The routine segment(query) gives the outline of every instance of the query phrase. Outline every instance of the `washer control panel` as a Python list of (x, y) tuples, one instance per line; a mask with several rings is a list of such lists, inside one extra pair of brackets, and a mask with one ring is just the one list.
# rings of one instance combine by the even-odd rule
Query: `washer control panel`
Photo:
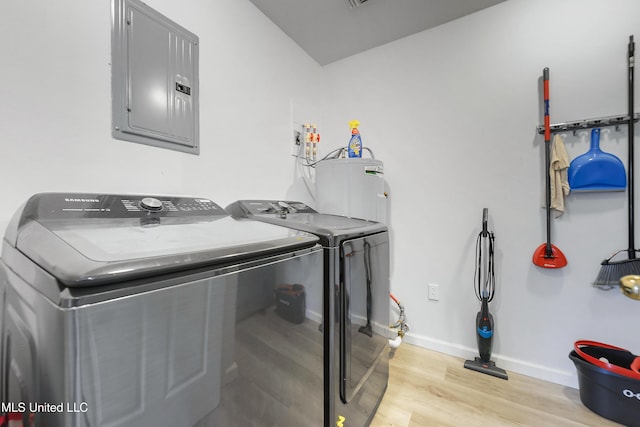
[(33, 196), (27, 203), (23, 212), (23, 216), (34, 219), (97, 218), (138, 218), (161, 217), (228, 216), (227, 212), (221, 207), (209, 199), (201, 198), (166, 196), (128, 195), (61, 193), (41, 193)]

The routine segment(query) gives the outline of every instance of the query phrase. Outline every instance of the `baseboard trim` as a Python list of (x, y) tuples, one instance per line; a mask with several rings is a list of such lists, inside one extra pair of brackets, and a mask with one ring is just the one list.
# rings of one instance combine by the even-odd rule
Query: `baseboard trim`
[[(575, 372), (570, 372), (553, 369), (521, 360), (493, 353), (492, 358), (500, 368), (520, 374), (529, 376), (534, 378), (577, 389), (578, 385), (577, 376)], [(477, 354), (477, 349), (464, 346), (419, 335), (409, 332), (404, 338), (404, 342), (460, 358), (472, 360)]]

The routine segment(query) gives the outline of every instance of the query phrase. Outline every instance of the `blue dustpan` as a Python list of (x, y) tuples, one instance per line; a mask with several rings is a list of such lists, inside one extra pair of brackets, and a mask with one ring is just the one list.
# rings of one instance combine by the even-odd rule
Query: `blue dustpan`
[(568, 171), (568, 180), (571, 191), (624, 191), (627, 185), (625, 168), (621, 160), (612, 154), (601, 151), (599, 147), (600, 135), (600, 129), (596, 128), (591, 131), (591, 143), (589, 151), (577, 157), (571, 161)]

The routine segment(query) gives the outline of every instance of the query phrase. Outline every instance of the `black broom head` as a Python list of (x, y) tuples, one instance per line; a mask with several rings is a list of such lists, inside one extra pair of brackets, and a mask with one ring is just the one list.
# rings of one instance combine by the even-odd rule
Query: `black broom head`
[(623, 276), (632, 275), (640, 275), (640, 258), (633, 258), (616, 261), (611, 260), (619, 253), (624, 251), (620, 251), (602, 262), (600, 271), (594, 283), (595, 286), (605, 290), (616, 288), (620, 286), (620, 280)]

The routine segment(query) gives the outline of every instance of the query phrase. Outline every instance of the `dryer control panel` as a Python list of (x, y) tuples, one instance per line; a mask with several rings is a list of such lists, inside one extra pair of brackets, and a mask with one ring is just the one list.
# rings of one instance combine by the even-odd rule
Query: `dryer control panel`
[(230, 214), (238, 216), (273, 215), (283, 215), (295, 213), (315, 213), (318, 212), (302, 202), (294, 201), (263, 200), (242, 200), (234, 203), (227, 208)]

